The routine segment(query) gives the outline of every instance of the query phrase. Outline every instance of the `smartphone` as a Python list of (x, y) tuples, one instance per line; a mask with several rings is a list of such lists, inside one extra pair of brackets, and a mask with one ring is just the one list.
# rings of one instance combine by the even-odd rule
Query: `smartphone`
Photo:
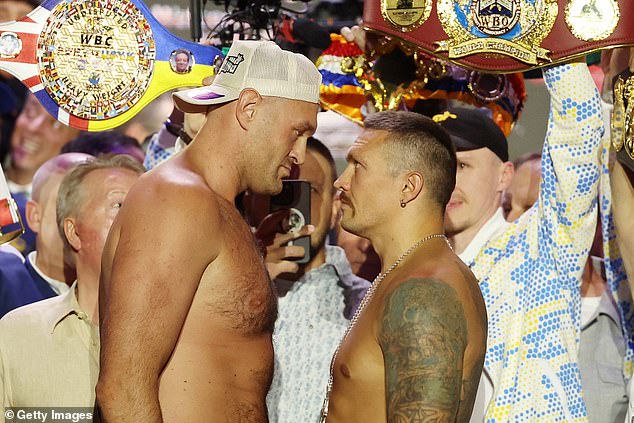
[[(284, 180), (282, 191), (278, 194), (271, 197), (270, 204), (270, 212), (273, 212), (284, 209), (289, 209), (289, 215), (287, 225), (288, 229), (287, 233), (291, 233), (299, 231), (303, 226), (311, 223), (311, 218), (310, 214), (311, 206), (310, 198), (311, 190), (310, 182), (303, 180)], [(288, 242), (287, 245), (296, 245), (304, 247), (304, 256), (290, 259), (300, 264), (304, 264), (310, 261), (310, 236), (304, 236)]]

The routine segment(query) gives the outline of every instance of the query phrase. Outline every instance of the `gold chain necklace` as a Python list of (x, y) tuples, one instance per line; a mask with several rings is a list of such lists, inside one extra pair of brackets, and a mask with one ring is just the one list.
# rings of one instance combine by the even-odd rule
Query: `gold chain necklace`
[(382, 281), (410, 254), (424, 243), (429, 240), (436, 238), (444, 238), (448, 245), (453, 250), (449, 241), (444, 234), (431, 234), (419, 240), (401, 255), (385, 272), (380, 274), (375, 278), (354, 314), (346, 331), (333, 355), (330, 366), (330, 373), (328, 382), (326, 395), (322, 407), (319, 423), (325, 423), (328, 412), (329, 400), (333, 385), (334, 365), (338, 354), (341, 347), (345, 341), (348, 335), (355, 326), (361, 314), (372, 298), (374, 293)]

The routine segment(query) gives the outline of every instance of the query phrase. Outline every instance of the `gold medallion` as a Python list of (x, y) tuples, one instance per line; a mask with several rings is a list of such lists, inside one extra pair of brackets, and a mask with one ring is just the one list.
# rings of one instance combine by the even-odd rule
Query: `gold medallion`
[(422, 25), (430, 16), (432, 8), (432, 0), (381, 0), (381, 11), (384, 19), (393, 26), (402, 32), (408, 32)]
[(550, 51), (541, 47), (542, 42), (552, 30), (558, 14), (557, 0), (438, 0), (437, 5), (438, 18), (445, 32), (451, 38), (437, 42), (437, 52), (448, 52), (448, 59), (459, 59), (473, 54), (484, 53), (501, 56), (507, 56), (530, 65), (536, 65), (550, 61)]
[(90, 1), (63, 1), (56, 5), (44, 26), (37, 43), (37, 53), (39, 74), (46, 91), (59, 107), (72, 115), (88, 120), (101, 120), (113, 118), (130, 109), (144, 94), (151, 80), (156, 53), (156, 48), (149, 23), (139, 9), (130, 0), (94, 0)]
[(570, 0), (566, 6), (565, 15), (565, 20), (572, 34), (577, 38), (583, 41), (597, 41), (602, 40), (610, 36), (614, 31), (619, 21), (620, 15), (619, 6), (617, 0)]

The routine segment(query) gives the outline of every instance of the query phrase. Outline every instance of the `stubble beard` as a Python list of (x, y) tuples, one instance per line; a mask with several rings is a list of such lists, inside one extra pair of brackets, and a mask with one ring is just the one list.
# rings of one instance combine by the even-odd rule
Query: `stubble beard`
[(449, 213), (445, 213), (445, 232), (448, 237), (452, 237), (462, 232), (468, 228), (468, 225), (464, 221), (460, 219), (460, 216), (456, 216), (452, 219)]

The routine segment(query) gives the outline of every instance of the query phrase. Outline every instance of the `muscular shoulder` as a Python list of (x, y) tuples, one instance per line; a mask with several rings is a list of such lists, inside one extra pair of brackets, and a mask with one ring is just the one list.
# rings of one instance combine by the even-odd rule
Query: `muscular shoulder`
[[(202, 226), (217, 224), (219, 217), (219, 197), (209, 187), (200, 176), (190, 170), (177, 167), (162, 166), (142, 176), (127, 195), (121, 214), (126, 218), (130, 216), (139, 217), (146, 221), (170, 221), (176, 225), (179, 221), (195, 221)], [(192, 228), (196, 225), (188, 225)]]
[(441, 280), (430, 278), (412, 278), (401, 283), (387, 294), (378, 339), (385, 358), (388, 421), (420, 421), (433, 416), (435, 421), (454, 421), (459, 405), (463, 374), (463, 359), (467, 343), (467, 325), (462, 304), (454, 288)]
[(450, 331), (458, 338), (466, 339), (466, 325), (463, 305), (457, 291), (449, 283), (437, 278), (412, 277), (399, 284), (388, 293), (385, 298), (383, 312), (381, 316), (382, 336), (386, 339), (391, 336), (389, 333), (416, 336), (410, 331), (421, 332), (431, 332), (435, 330)]

